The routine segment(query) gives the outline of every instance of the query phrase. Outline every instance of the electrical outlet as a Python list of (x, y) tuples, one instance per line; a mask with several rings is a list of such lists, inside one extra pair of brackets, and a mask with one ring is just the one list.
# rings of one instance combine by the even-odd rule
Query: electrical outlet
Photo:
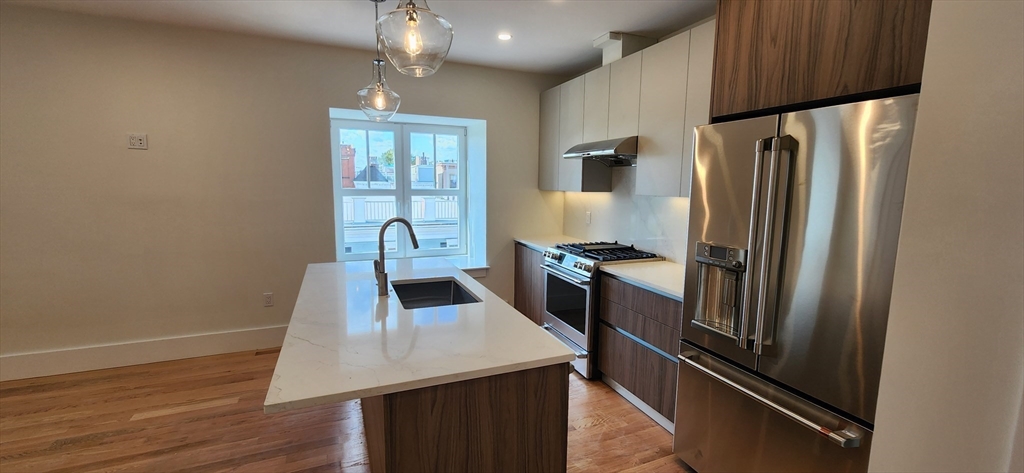
[(587, 225), (590, 225), (592, 221), (592, 215), (590, 211), (587, 211), (585, 215), (585, 221)]
[(267, 293), (263, 293), (263, 299), (264, 307), (272, 307), (274, 304), (273, 299), (273, 295), (272, 291)]
[(128, 148), (133, 149), (148, 150), (148, 140), (146, 134), (128, 134)]

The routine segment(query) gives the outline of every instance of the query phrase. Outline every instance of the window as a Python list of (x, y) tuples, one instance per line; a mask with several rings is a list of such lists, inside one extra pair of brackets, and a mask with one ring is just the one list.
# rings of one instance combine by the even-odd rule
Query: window
[(391, 257), (468, 255), (470, 246), (468, 218), (468, 190), (467, 127), (403, 123), (379, 123), (360, 120), (333, 119), (331, 128), (334, 162), (335, 218), (338, 260), (375, 259), (378, 251), (378, 231), (385, 220), (397, 216), (405, 217), (412, 223), (420, 246), (414, 250), (406, 231), (393, 224), (385, 233), (385, 250)]

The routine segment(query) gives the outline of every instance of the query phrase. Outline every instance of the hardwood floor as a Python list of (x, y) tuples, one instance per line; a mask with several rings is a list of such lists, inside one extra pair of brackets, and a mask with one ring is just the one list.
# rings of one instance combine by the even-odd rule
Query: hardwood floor
[[(142, 472), (187, 471), (241, 471), (264, 472), (310, 471), (369, 472), (359, 401), (266, 415), (261, 410), (277, 357), (277, 350), (230, 354), (0, 383), (0, 470), (4, 473), (37, 472), (138, 471)], [(568, 472), (683, 472), (688, 470), (671, 454), (671, 435), (601, 382), (588, 382), (572, 373), (569, 393)]]

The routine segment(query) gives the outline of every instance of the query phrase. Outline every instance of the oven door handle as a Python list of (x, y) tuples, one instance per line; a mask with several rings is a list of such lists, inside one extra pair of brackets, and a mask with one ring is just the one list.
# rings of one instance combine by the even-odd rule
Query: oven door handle
[(549, 273), (564, 280), (568, 282), (573, 283), (579, 286), (589, 286), (590, 282), (573, 277), (561, 271), (550, 265), (546, 264), (543, 264), (539, 266), (545, 270)]
[(578, 359), (584, 359), (588, 358), (588, 353), (577, 345), (576, 343), (570, 340), (559, 332), (551, 325), (545, 322), (541, 327), (573, 351)]

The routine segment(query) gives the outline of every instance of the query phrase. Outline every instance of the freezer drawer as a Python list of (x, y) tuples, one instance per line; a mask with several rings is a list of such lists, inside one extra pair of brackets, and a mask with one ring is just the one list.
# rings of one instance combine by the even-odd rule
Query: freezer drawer
[(865, 428), (786, 392), (717, 359), (683, 342), (681, 346), (678, 380), (674, 449), (677, 456), (700, 473), (717, 472), (807, 471), (860, 472), (867, 471), (871, 437), (871, 432)]

